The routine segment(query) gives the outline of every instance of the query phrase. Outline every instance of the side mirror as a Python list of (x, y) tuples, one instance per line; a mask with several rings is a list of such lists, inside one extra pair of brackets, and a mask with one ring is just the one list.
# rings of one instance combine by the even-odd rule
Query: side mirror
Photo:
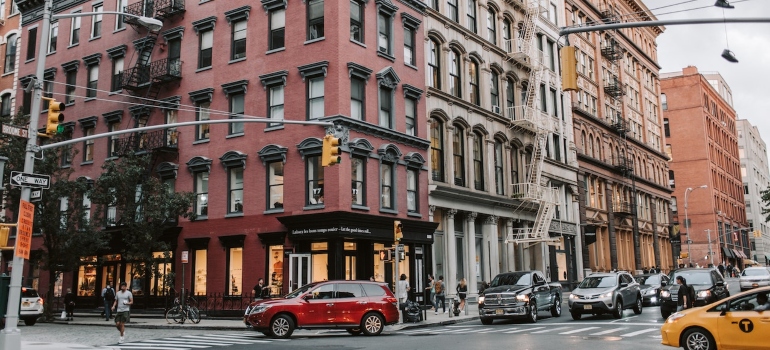
[(725, 285), (724, 281), (717, 281), (716, 286), (720, 287), (724, 287)]
[(665, 281), (661, 281), (661, 287), (663, 287), (667, 286), (667, 282)]
[(622, 282), (620, 285), (620, 287), (627, 287), (629, 284), (625, 282)]

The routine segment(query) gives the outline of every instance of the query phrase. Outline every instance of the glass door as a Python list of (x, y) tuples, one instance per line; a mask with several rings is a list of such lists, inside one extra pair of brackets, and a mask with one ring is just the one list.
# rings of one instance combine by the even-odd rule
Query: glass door
[(289, 254), (289, 292), (293, 291), (293, 290), (309, 283), (312, 281), (312, 273), (311, 254)]

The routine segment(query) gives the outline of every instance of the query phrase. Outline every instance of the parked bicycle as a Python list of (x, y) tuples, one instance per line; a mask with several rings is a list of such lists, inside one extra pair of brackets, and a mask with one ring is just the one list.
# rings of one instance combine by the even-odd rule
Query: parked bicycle
[(182, 306), (180, 302), (178, 297), (174, 299), (174, 306), (166, 312), (165, 317), (168, 323), (175, 323), (184, 324), (188, 320), (189, 320), (196, 324), (200, 322), (201, 320), (200, 312), (198, 308), (189, 304)]

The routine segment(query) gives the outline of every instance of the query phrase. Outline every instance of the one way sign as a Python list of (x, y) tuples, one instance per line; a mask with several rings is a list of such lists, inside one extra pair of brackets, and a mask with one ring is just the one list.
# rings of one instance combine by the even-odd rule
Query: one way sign
[(48, 189), (50, 182), (50, 176), (46, 175), (35, 174), (12, 171), (10, 179), (10, 185), (15, 186), (27, 187), (40, 188)]

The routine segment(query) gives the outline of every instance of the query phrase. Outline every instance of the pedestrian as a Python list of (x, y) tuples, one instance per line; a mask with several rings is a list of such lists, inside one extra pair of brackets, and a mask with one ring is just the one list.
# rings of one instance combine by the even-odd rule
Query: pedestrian
[(116, 294), (116, 298), (112, 308), (116, 310), (115, 319), (116, 327), (120, 333), (119, 344), (124, 342), (125, 332), (125, 324), (130, 320), (130, 307), (133, 303), (133, 296), (131, 292), (127, 290), (127, 285), (125, 281), (120, 283), (120, 290)]
[(691, 303), (690, 298), (689, 288), (684, 277), (680, 276), (676, 276), (676, 282), (679, 286), (677, 297), (678, 297), (677, 302), (677, 311), (681, 311), (688, 308)]
[(439, 301), (441, 302), (443, 313), (447, 313), (445, 302), (445, 288), (443, 279), (443, 275), (440, 275), (434, 284), (435, 293), (436, 297), (436, 307), (435, 314), (438, 314), (438, 305)]
[(733, 271), (734, 269), (731, 263), (728, 263), (727, 268), (727, 273), (728, 277), (733, 277)]
[(654, 268), (651, 270), (650, 270), (645, 266), (643, 269), (643, 274), (654, 273)]
[(461, 313), (464, 309), (465, 304), (467, 295), (467, 286), (465, 278), (462, 278), (458, 284), (456, 288), (457, 293), (460, 300), (459, 309)]
[(369, 281), (374, 282), (375, 282), (375, 280), (374, 276), (370, 276)]
[(405, 274), (401, 274), (399, 281), (397, 282), (398, 288), (397, 293), (398, 291), (398, 295), (399, 303), (401, 304), (405, 303), (408, 297), (408, 293), (410, 289), (409, 283), (408, 282), (407, 277)]
[(429, 290), (430, 302), (432, 306), (431, 310), (436, 310), (436, 303), (435, 299), (436, 295), (435, 290), (435, 283), (434, 278), (432, 275), (428, 275), (428, 285), (425, 290)]
[(268, 291), (268, 290), (264, 285), (264, 279), (259, 277), (257, 285), (254, 286), (253, 291), (253, 295), (255, 299), (264, 298), (264, 293)]
[(76, 303), (75, 302), (75, 296), (72, 292), (71, 288), (67, 288), (67, 292), (65, 295), (64, 299), (66, 315), (66, 320), (69, 321), (73, 321), (73, 314)]
[(724, 263), (720, 263), (718, 267), (718, 269), (721, 275), (724, 276), (725, 276), (725, 268)]
[(105, 288), (102, 290), (101, 295), (103, 299), (103, 303), (105, 310), (105, 320), (108, 321), (111, 317), (111, 311), (115, 298), (115, 290), (111, 286), (109, 282), (107, 282)]

